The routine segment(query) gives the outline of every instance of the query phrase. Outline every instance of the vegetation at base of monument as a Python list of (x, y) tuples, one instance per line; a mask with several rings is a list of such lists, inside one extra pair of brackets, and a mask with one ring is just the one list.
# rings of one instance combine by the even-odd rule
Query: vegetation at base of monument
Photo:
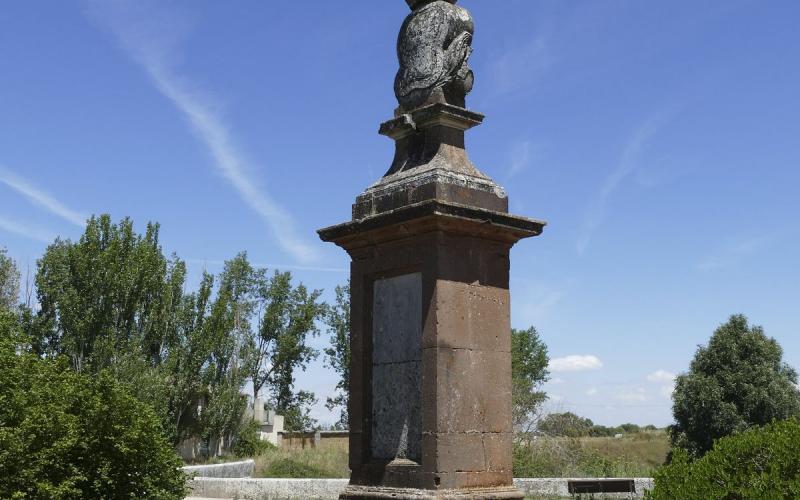
[(232, 446), (245, 427), (243, 416), (248, 402), (241, 392), (248, 378), (254, 380), (256, 392), (268, 392), (268, 405), (284, 416), (287, 430), (303, 430), (316, 425), (308, 414), (315, 395), (295, 388), (294, 374), (318, 354), (306, 341), (317, 333), (315, 322), (325, 311), (318, 299), (321, 292), (293, 284), (291, 274), (276, 272), (269, 277), (266, 270), (252, 267), (245, 252), (226, 262), (223, 270), (217, 277), (205, 272), (196, 291), (186, 292), (186, 264), (176, 256), (165, 257), (159, 244), (159, 225), (149, 223), (143, 236), (135, 232), (130, 218), (114, 224), (108, 215), (90, 218), (84, 233), (77, 242), (57, 239), (38, 262), (35, 280), (39, 311), (19, 306), (19, 321), (30, 342), (32, 353), (44, 359), (63, 355), (74, 371), (90, 378), (107, 371), (155, 410), (170, 441), (175, 445), (190, 437), (201, 437), (214, 455), (220, 442)]
[(348, 453), (346, 449), (333, 447), (324, 449), (313, 448), (307, 449), (280, 449), (276, 448), (270, 449), (255, 458), (256, 463), (253, 477), (274, 478), (349, 478), (350, 472), (348, 466)]
[(539, 411), (547, 398), (545, 392), (540, 390), (542, 385), (549, 379), (547, 348), (534, 327), (524, 330), (512, 329), (511, 334), (512, 368), (512, 421), (518, 436), (529, 436), (538, 421)]
[(134, 498), (179, 499), (184, 497), (185, 477), (180, 469), (181, 461), (164, 435), (159, 418), (148, 405), (139, 401), (105, 369), (94, 376), (74, 371), (66, 357), (41, 358), (32, 352), (30, 341), (21, 332), (17, 315), (0, 307), (0, 498)]
[(685, 450), (689, 457), (700, 457), (712, 448), (714, 440), (777, 420), (800, 416), (800, 393), (795, 385), (798, 380), (797, 372), (782, 361), (782, 349), (775, 339), (767, 337), (761, 327), (748, 325), (747, 317), (735, 314), (715, 331), (706, 347), (699, 347), (691, 364), (689, 372), (678, 377), (673, 395), (673, 412), (676, 424), (670, 429), (674, 448)]
[(800, 498), (800, 423), (794, 419), (771, 423), (765, 427), (755, 428), (717, 440), (710, 451), (700, 458), (693, 460), (687, 451), (680, 449), (675, 451), (670, 464), (659, 469), (655, 474), (655, 488), (645, 496), (651, 500), (671, 499), (700, 500), (742, 498)]
[(335, 290), (336, 302), (326, 310), (325, 319), (330, 331), (330, 346), (324, 350), (326, 357), (326, 366), (334, 370), (339, 376), (335, 389), (335, 396), (327, 398), (326, 407), (330, 412), (339, 409), (340, 414), (339, 419), (333, 426), (333, 430), (345, 430), (349, 428), (348, 404), (349, 399), (350, 351), (350, 282), (343, 286), (337, 286)]
[(517, 442), (514, 446), (514, 477), (649, 477), (657, 467), (664, 463), (670, 448), (668, 436), (664, 429), (627, 434), (621, 438), (605, 437), (586, 437), (576, 438), (541, 436), (528, 442)]

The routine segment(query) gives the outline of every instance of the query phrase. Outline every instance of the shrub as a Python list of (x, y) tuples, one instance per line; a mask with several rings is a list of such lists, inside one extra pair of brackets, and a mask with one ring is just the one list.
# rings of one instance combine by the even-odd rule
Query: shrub
[(92, 377), (73, 372), (65, 359), (40, 359), (26, 352), (7, 313), (0, 312), (0, 498), (132, 498), (181, 499), (185, 492), (185, 477), (180, 468), (181, 462), (165, 438), (158, 419), (152, 409), (132, 396), (107, 373)]
[(700, 458), (692, 461), (687, 451), (680, 449), (675, 450), (672, 462), (658, 469), (655, 474), (655, 488), (645, 496), (652, 500), (682, 499), (691, 500), (762, 498), (800, 498), (800, 425), (796, 420), (776, 422), (762, 428), (756, 428), (718, 440), (711, 451)]
[(294, 460), (290, 458), (282, 458), (272, 462), (264, 472), (264, 477), (283, 478), (330, 478), (335, 476), (324, 470), (309, 464)]
[(538, 422), (538, 430), (552, 436), (561, 436), (574, 438), (588, 436), (594, 424), (590, 419), (581, 417), (570, 412), (563, 413), (553, 413), (546, 416)]
[(254, 421), (247, 421), (240, 429), (231, 451), (239, 458), (246, 458), (259, 456), (268, 450), (276, 449), (270, 442), (260, 440), (260, 425)]

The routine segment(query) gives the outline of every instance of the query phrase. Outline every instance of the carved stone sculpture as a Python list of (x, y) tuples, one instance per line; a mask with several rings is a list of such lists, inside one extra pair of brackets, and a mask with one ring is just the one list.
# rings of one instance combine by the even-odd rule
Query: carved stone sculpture
[(395, 94), (400, 104), (399, 115), (428, 104), (446, 103), (465, 108), (465, 97), (473, 88), (473, 73), (467, 63), (472, 51), (471, 45), (474, 29), (473, 19), (467, 10), (455, 5), (457, 0), (406, 0), (413, 12), (406, 18), (399, 35), (397, 49), (400, 66), (395, 82)]

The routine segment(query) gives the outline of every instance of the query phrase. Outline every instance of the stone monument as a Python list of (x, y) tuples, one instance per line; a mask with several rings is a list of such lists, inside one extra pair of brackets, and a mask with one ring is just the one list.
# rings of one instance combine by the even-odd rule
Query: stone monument
[(351, 481), (340, 499), (521, 499), (524, 495), (512, 485), (512, 458), (509, 252), (519, 239), (539, 235), (546, 223), (509, 214), (506, 192), (474, 166), (465, 151), (464, 131), (481, 124), (484, 116), (466, 109), (465, 98), (473, 86), (473, 74), (468, 65), (474, 28), (471, 15), (452, 0), (406, 0), (413, 11), (403, 23), (398, 40), (399, 69), (394, 86), (399, 105), (393, 118), (380, 126), (380, 133), (396, 141), (395, 157), (385, 176), (356, 198), (350, 222), (319, 230), (320, 237), (345, 249), (351, 257), (351, 304), (350, 455)]

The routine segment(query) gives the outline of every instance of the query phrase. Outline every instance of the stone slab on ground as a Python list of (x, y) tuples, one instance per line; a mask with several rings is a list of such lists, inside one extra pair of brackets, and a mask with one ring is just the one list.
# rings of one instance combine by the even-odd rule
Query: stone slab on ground
[[(348, 479), (302, 479), (248, 478), (235, 479), (227, 478), (203, 478), (199, 477), (187, 482), (195, 498), (204, 498), (250, 500), (285, 500), (296, 499), (319, 500), (336, 500), (348, 483)], [(571, 498), (567, 484), (570, 478), (516, 478), (513, 483), (528, 497), (560, 497)], [(608, 494), (596, 495), (595, 498), (642, 498), (645, 490), (652, 489), (654, 481), (650, 478), (634, 478), (635, 494)], [(584, 481), (592, 478), (575, 478)]]

